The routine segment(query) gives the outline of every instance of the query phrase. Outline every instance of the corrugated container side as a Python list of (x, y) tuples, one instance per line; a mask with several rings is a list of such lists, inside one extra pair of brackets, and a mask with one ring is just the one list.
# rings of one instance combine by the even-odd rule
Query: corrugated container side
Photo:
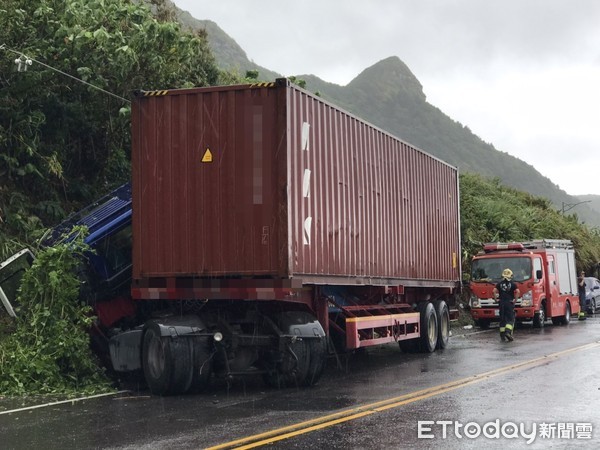
[[(459, 254), (458, 175), (456, 169), (299, 88), (285, 84), (256, 88), (244, 86), (173, 91), (163, 96), (137, 97), (133, 106), (133, 138), (134, 278), (155, 277), (297, 277), (307, 283), (427, 285), (430, 281), (455, 281), (459, 279)], [(210, 150), (213, 162), (202, 162)]]
[(458, 174), (456, 169), (302, 90), (292, 87), (289, 92), (290, 166), (291, 214), (292, 272), (307, 282), (385, 284), (387, 279), (401, 280), (406, 286), (428, 280), (459, 280), (459, 223)]

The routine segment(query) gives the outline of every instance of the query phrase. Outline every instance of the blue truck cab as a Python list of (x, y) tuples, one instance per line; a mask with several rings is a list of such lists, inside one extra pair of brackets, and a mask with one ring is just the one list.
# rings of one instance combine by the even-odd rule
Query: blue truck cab
[[(90, 233), (83, 240), (93, 250), (86, 255), (79, 274), (82, 282), (81, 291), (81, 298), (95, 307), (101, 302), (123, 295), (128, 296), (131, 278), (131, 267), (132, 263), (131, 252), (132, 242), (131, 229), (132, 201), (130, 184), (126, 183), (87, 207), (73, 214), (63, 222), (51, 229), (41, 242), (41, 247), (50, 247), (59, 243), (74, 239), (73, 226), (86, 226)], [(19, 286), (23, 274), (33, 264), (34, 256), (30, 250), (24, 249), (0, 264), (0, 301), (10, 316), (16, 317), (18, 310), (16, 300)]]

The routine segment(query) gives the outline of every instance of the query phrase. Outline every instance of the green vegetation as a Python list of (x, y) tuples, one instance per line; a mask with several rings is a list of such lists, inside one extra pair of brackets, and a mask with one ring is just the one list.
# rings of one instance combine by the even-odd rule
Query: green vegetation
[[(67, 213), (89, 203), (129, 177), (130, 114), (128, 98), (133, 89), (158, 89), (254, 82), (260, 77), (256, 65), (250, 66), (243, 77), (236, 70), (219, 71), (203, 30), (189, 33), (170, 20), (175, 16), (163, 0), (152, 0), (154, 14), (145, 4), (126, 0), (4, 0), (0, 10), (0, 74), (0, 260), (40, 237), (44, 228), (58, 223)], [(84, 246), (80, 242), (39, 251), (34, 268), (25, 276), (20, 295), (22, 313), (15, 324), (0, 316), (0, 395), (98, 392), (112, 388), (89, 350), (89, 328), (93, 320), (90, 309), (78, 301), (79, 282), (74, 273)], [(487, 164), (509, 172), (511, 179), (531, 179), (531, 169), (512, 158), (508, 166), (502, 154), (490, 147), (481, 153), (475, 135), (425, 102), (420, 83), (401, 66), (399, 79), (386, 79), (380, 71), (368, 71), (346, 89), (320, 82), (318, 89), (329, 99), (447, 160), (476, 172)], [(468, 271), (469, 259), (485, 242), (523, 240), (539, 238), (571, 239), (576, 245), (579, 268), (592, 272), (600, 260), (600, 238), (598, 230), (585, 227), (576, 215), (560, 215), (548, 200), (504, 186), (499, 178), (491, 179), (465, 172), (461, 177), (463, 268)], [(26, 72), (16, 72), (14, 49), (35, 60)], [(480, 170), (484, 175), (495, 175), (493, 171)], [(86, 85), (63, 74), (80, 78)], [(315, 79), (310, 76), (296, 82)]]
[(597, 228), (591, 229), (580, 222), (577, 215), (564, 215), (555, 209), (549, 200), (539, 197), (502, 185), (498, 179), (485, 179), (479, 175), (463, 174), (460, 179), (461, 207), (461, 228), (463, 252), (463, 269), (467, 271), (470, 257), (481, 249), (481, 244), (488, 242), (506, 242), (536, 239), (570, 239), (574, 243), (578, 268), (590, 273), (596, 273), (600, 259), (600, 232)]
[[(129, 97), (133, 91), (210, 85), (218, 83), (220, 75), (203, 32), (182, 32), (178, 24), (170, 21), (167, 7), (162, 0), (152, 1), (156, 15), (143, 3), (125, 0), (4, 0), (0, 6), (0, 95), (0, 251), (5, 252), (11, 246), (6, 242), (16, 237), (31, 242), (33, 232), (48, 223), (52, 224), (64, 217), (66, 212), (88, 203), (129, 177)], [(34, 60), (26, 71), (17, 72), (16, 58)], [(77, 77), (89, 85), (79, 82), (70, 77)]]
[(0, 395), (12, 395), (96, 393), (114, 389), (100, 367), (90, 348), (88, 331), (94, 319), (89, 306), (81, 304), (78, 299), (80, 282), (76, 275), (76, 268), (86, 247), (80, 238), (72, 243), (59, 245), (39, 252), (33, 266), (24, 276), (19, 297), (20, 310), (12, 332), (0, 342)]

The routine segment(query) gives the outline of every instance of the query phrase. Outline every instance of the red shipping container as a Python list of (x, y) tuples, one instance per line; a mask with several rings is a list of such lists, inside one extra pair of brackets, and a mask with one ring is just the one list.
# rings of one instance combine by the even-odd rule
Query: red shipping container
[(230, 278), (291, 280), (304, 284), (393, 285), (455, 287), (460, 277), (460, 247), (458, 174), (457, 169), (283, 79), (274, 83), (175, 90), (140, 92), (132, 103), (133, 226), (134, 230), (133, 281)]

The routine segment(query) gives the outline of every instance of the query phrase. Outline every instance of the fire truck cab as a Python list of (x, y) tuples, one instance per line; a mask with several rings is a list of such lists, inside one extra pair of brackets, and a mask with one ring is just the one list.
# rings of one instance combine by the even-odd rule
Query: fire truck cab
[(482, 251), (473, 257), (469, 285), (471, 293), (470, 304), (472, 317), (481, 328), (488, 328), (491, 323), (499, 320), (499, 305), (493, 294), (494, 287), (500, 281), (503, 269), (510, 268), (513, 273), (513, 280), (518, 286), (521, 295), (515, 303), (515, 316), (517, 321), (533, 321), (534, 327), (543, 327), (547, 319), (551, 319), (554, 325), (568, 324), (572, 314), (577, 314), (580, 308), (577, 290), (577, 277), (573, 244), (568, 240), (543, 239), (526, 242), (498, 243), (485, 244)]

